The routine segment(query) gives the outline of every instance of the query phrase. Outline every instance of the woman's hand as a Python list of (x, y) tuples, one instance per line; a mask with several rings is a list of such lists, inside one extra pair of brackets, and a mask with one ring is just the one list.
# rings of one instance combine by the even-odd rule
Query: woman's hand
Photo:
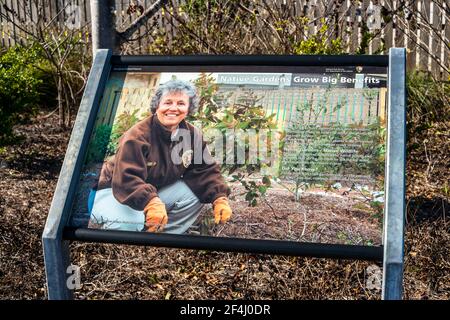
[(225, 197), (218, 197), (213, 203), (213, 207), (215, 222), (217, 224), (221, 223), (225, 223), (231, 218), (232, 212), (230, 205), (229, 207), (228, 199)]
[(146, 218), (147, 231), (152, 232), (159, 232), (163, 230), (168, 221), (168, 218), (166, 210), (165, 205), (160, 199), (159, 197), (154, 197), (147, 205), (144, 209), (144, 213)]

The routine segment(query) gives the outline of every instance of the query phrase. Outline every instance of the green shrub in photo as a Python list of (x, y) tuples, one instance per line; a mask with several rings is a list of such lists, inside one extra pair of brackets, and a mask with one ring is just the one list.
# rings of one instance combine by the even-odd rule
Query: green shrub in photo
[(86, 163), (94, 163), (103, 162), (106, 158), (114, 155), (117, 151), (119, 140), (125, 132), (138, 122), (149, 115), (146, 113), (139, 115), (139, 109), (132, 111), (126, 111), (118, 115), (113, 125), (105, 124), (101, 124), (95, 129), (90, 142), (87, 154)]
[(107, 149), (107, 156), (115, 154), (117, 150), (119, 140), (125, 132), (138, 122), (144, 118), (148, 115), (146, 112), (143, 116), (138, 116), (139, 109), (135, 109), (133, 112), (126, 111), (119, 115), (113, 125), (112, 128), (110, 139)]
[[(238, 181), (245, 189), (245, 199), (250, 206), (257, 206), (257, 198), (262, 198), (271, 186), (270, 175), (266, 174), (259, 175), (262, 169), (267, 167), (266, 160), (258, 157), (255, 161), (250, 162), (249, 155), (251, 148), (251, 143), (249, 138), (243, 137), (239, 137), (233, 129), (238, 129), (240, 133), (247, 132), (253, 132), (256, 136), (256, 141), (259, 141), (260, 130), (265, 130), (276, 129), (276, 124), (274, 120), (274, 115), (267, 116), (263, 107), (259, 104), (258, 99), (253, 92), (249, 90), (243, 93), (233, 103), (229, 101), (226, 93), (222, 93), (218, 91), (218, 87), (211, 76), (203, 72), (195, 82), (196, 87), (200, 98), (198, 111), (187, 119), (204, 130), (213, 129), (220, 131), (223, 137), (235, 142), (233, 148), (229, 148), (225, 147), (222, 153), (221, 168), (222, 173), (232, 178), (232, 182)], [(238, 150), (242, 150), (245, 155), (245, 162), (240, 164), (237, 160)], [(212, 143), (212, 139), (205, 137), (208, 143)], [(268, 140), (268, 147), (270, 151), (271, 142)], [(232, 161), (227, 161), (228, 157), (233, 157)], [(213, 151), (213, 156), (218, 157)]]
[(102, 162), (107, 154), (112, 128), (111, 126), (106, 124), (101, 124), (95, 131), (90, 143), (87, 155), (87, 163), (96, 162)]

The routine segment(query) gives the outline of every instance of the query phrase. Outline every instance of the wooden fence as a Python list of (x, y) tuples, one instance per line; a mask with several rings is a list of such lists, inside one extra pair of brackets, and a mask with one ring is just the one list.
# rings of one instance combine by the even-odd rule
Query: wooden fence
[[(323, 126), (327, 126), (333, 123), (348, 125), (349, 124), (358, 124), (363, 126), (367, 126), (376, 122), (385, 120), (386, 108), (386, 88), (366, 88), (362, 89), (348, 88), (337, 88), (332, 90), (312, 88), (301, 88), (290, 87), (283, 89), (274, 88), (270, 89), (252, 89), (252, 93), (257, 97), (257, 105), (262, 106), (268, 116), (274, 114), (273, 120), (277, 123), (278, 127), (284, 129), (291, 125), (293, 118), (297, 120), (301, 118), (302, 123), (309, 124), (318, 124)], [(225, 105), (235, 104), (239, 98), (244, 96), (247, 91), (236, 88), (228, 88), (220, 90), (228, 95), (227, 101)], [(304, 109), (301, 113), (298, 108)]]
[[(362, 44), (367, 43), (365, 53), (369, 54), (386, 53), (390, 47), (407, 47), (408, 69), (415, 68), (428, 71), (438, 78), (448, 80), (449, 76), (450, 34), (450, 0), (444, 0), (330, 0), (257, 0), (249, 2), (250, 9), (260, 3), (270, 3), (284, 16), (304, 16), (310, 19), (309, 34), (317, 34), (321, 18), (326, 19), (326, 24), (333, 28), (332, 35), (341, 37), (349, 53), (355, 53)], [(33, 30), (33, 26), (40, 20), (48, 24), (53, 23), (58, 29), (71, 28), (79, 28), (85, 33), (88, 44), (90, 33), (89, 29), (90, 13), (89, 0), (0, 0), (0, 42), (3, 47), (9, 47), (17, 43), (23, 43), (24, 33), (18, 25)], [(154, 40), (150, 32), (156, 28), (164, 28), (170, 38), (177, 33), (178, 22), (173, 19), (170, 10), (178, 10), (184, 0), (171, 0), (167, 10), (162, 10), (146, 25), (141, 27), (136, 34), (137, 40), (127, 44), (124, 53), (132, 53), (149, 54), (149, 44)], [(140, 5), (145, 8), (151, 5), (154, 1), (146, 0), (115, 0), (115, 22), (118, 30), (123, 29), (140, 14), (133, 5)], [(375, 26), (370, 31), (374, 38), (367, 38), (367, 25)], [(5, 5), (15, 13), (5, 10)], [(386, 11), (393, 14), (386, 15)]]

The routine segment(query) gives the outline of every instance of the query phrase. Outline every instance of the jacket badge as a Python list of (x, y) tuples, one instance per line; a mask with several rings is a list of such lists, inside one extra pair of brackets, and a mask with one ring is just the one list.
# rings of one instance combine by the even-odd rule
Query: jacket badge
[(183, 165), (185, 168), (189, 167), (189, 166), (192, 162), (193, 150), (186, 150), (182, 155), (182, 161)]
[(150, 161), (152, 162), (147, 162), (147, 167), (152, 167), (156, 166), (156, 162)]

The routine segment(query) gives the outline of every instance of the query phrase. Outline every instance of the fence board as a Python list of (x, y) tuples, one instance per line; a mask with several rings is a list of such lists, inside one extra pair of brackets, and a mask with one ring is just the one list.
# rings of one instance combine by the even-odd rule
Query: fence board
[[(449, 38), (450, 40), (450, 27), (449, 18), (450, 17), (446, 16), (445, 33), (445, 40), (446, 41), (442, 42), (442, 45), (448, 44), (447, 45), (450, 43)], [(444, 59), (441, 61), (446, 62), (447, 69), (448, 68), (450, 68), (449, 62), (450, 60), (450, 50), (447, 48), (445, 51)], [(450, 80), (450, 75), (448, 71), (446, 72), (444, 72), (446, 79)], [(447, 4), (446, 10), (450, 10), (449, 6)]]
[[(19, 23), (22, 27), (20, 16), (19, 5), (19, 1), (17, 0), (12, 0), (11, 2), (12, 8), (14, 12), (14, 17), (15, 23)], [(18, 28), (13, 28), (13, 35), (15, 43), (21, 45), (23, 40), (23, 35), (22, 30), (21, 30)]]
[[(431, 23), (434, 30), (439, 30), (439, 9), (433, 2), (431, 3), (430, 4), (430, 23)], [(428, 47), (431, 52), (435, 52), (437, 57), (439, 57), (439, 42), (437, 37), (435, 36), (430, 36), (429, 38), (429, 42)], [(428, 59), (428, 61), (427, 70), (429, 70), (434, 74), (438, 74), (439, 72), (439, 65), (429, 54)]]
[[(15, 45), (14, 36), (15, 38), (15, 29), (14, 27), (13, 29), (11, 24), (7, 24), (6, 33), (7, 31), (8, 39), (8, 45), (11, 46)], [(12, 0), (6, 0), (6, 5), (10, 8), (12, 8)], [(15, 22), (15, 18), (12, 16), (10, 12), (7, 12), (7, 15), (12, 18), (13, 23)]]
[[(397, 38), (398, 36), (397, 29), (397, 25), (398, 21), (397, 20), (397, 16), (393, 16), (395, 17), (392, 17), (392, 45), (391, 43), (390, 47), (399, 47), (399, 43)], [(397, 0), (393, 0), (392, 3), (392, 10), (394, 10), (394, 13), (397, 9)]]
[(34, 34), (38, 33), (37, 32), (37, 28), (36, 25), (38, 21), (38, 2), (34, 1), (30, 1), (29, 14), (30, 24), (28, 29)]
[[(441, 38), (443, 39), (440, 44), (441, 46), (441, 53), (440, 51), (441, 62), (447, 61), (447, 63), (450, 59), (449, 55), (450, 53), (446, 45), (447, 44), (449, 43), (450, 35), (449, 36), (450, 31), (449, 20), (445, 13), (449, 9), (447, 6), (445, 0), (444, 2), (441, 11)], [(441, 79), (445, 77), (445, 78), (449, 78), (449, 73), (445, 71), (441, 66), (440, 69), (440, 73)]]
[(1, 38), (0, 39), (2, 47), (2, 50), (7, 47), (6, 42), (6, 37), (5, 33), (6, 23), (3, 18), (4, 11), (3, 6), (0, 6), (0, 29), (1, 27), (0, 34)]
[(82, 20), (82, 23), (86, 22), (90, 22), (91, 18), (90, 11), (90, 4), (88, 0), (82, 0), (84, 4), (84, 9), (86, 20)]
[[(9, 41), (10, 45), (14, 45), (18, 42), (16, 42), (17, 36), (16, 28), (14, 28), (11, 26), (10, 25), (9, 32)], [(10, 9), (13, 9), (14, 4), (14, 0), (8, 0), (10, 1), (6, 1), (6, 2)], [(14, 15), (10, 12), (7, 14), (12, 18), (13, 24), (16, 23), (16, 19)]]

